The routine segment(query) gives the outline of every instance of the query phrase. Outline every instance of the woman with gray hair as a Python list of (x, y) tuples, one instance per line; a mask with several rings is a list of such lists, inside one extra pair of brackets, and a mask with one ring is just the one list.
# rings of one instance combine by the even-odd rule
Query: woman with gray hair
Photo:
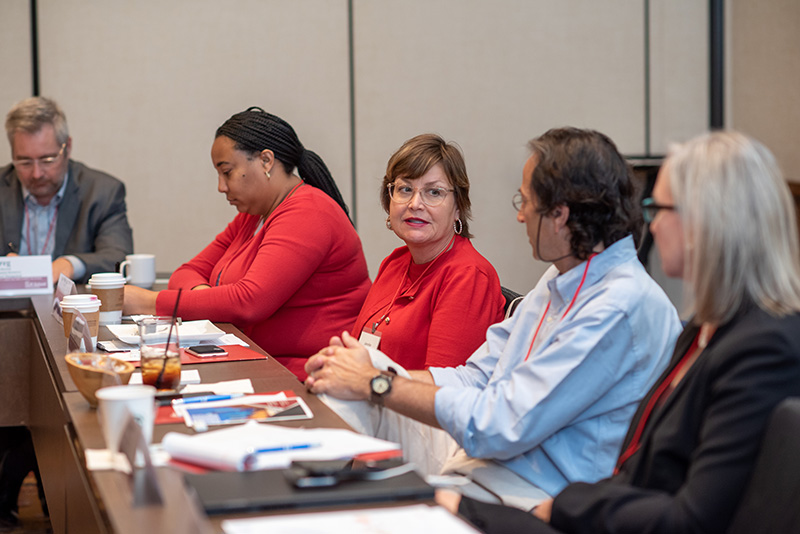
[(577, 483), (567, 486), (559, 495), (534, 509), (533, 514), (462, 499), (458, 511), (485, 531), (622, 533), (726, 532), (752, 472), (769, 415), (784, 398), (800, 395), (800, 269), (797, 223), (791, 195), (771, 153), (758, 142), (736, 132), (715, 132), (692, 140), (673, 149), (659, 175), (651, 198), (644, 202), (645, 217), (650, 223), (666, 275), (684, 278), (694, 313), (678, 340), (670, 365), (640, 404), (624, 442), (614, 475), (595, 484)]

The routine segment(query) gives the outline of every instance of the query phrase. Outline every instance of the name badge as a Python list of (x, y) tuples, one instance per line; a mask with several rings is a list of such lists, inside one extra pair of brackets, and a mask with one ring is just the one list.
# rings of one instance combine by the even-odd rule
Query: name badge
[(53, 294), (53, 287), (51, 257), (47, 255), (40, 255), (36, 256), (6, 256), (0, 257), (0, 296), (11, 296), (45, 294)]
[(380, 343), (381, 333), (377, 331), (373, 334), (366, 329), (362, 331), (362, 332), (358, 341), (363, 345), (368, 348), (378, 349)]

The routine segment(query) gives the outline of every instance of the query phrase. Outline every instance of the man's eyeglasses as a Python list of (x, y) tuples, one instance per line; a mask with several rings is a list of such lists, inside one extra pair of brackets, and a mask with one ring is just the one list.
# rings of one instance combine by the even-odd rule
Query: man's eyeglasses
[(658, 204), (651, 198), (647, 198), (642, 201), (642, 209), (644, 221), (648, 224), (652, 222), (659, 210), (667, 210), (674, 211), (676, 210), (675, 206)]
[(441, 204), (445, 199), (448, 192), (452, 192), (455, 190), (436, 187), (430, 187), (418, 189), (402, 183), (400, 184), (388, 184), (387, 186), (391, 200), (399, 204), (409, 203), (412, 199), (415, 193), (419, 192), (422, 202), (429, 207), (435, 207)]
[(64, 142), (56, 155), (33, 159), (29, 158), (25, 158), (12, 160), (13, 165), (18, 169), (27, 171), (33, 169), (35, 164), (38, 162), (39, 166), (44, 169), (48, 169), (55, 165), (58, 160), (64, 152), (66, 145)]
[(516, 192), (512, 198), (512, 206), (514, 207), (515, 211), (519, 212), (524, 204), (525, 203), (525, 199), (520, 192)]

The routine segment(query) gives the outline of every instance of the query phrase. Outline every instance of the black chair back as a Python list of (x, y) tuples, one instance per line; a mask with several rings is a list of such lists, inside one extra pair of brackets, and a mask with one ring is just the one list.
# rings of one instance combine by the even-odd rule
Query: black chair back
[(729, 534), (771, 534), (800, 533), (800, 398), (789, 398), (777, 406), (771, 416), (762, 444), (751, 479), (729, 529)]

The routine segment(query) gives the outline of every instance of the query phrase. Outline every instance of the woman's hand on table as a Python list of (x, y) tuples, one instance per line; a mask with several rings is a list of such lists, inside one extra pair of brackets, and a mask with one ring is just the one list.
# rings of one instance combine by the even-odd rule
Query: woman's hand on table
[(149, 290), (135, 286), (129, 285), (125, 285), (124, 290), (123, 315), (156, 315), (156, 300), (159, 292)]
[(348, 400), (368, 400), (371, 394), (370, 381), (379, 372), (373, 366), (367, 349), (345, 331), (341, 337), (336, 336), (331, 338), (329, 346), (323, 349), (307, 361), (305, 369), (309, 376), (305, 383), (308, 390), (316, 394), (325, 393), (337, 398)]

